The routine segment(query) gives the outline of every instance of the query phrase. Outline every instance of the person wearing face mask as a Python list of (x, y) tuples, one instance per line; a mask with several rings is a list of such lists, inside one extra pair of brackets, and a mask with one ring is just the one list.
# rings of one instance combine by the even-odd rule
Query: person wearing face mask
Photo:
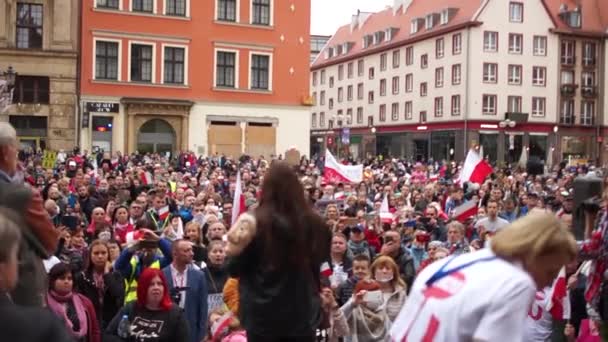
[(578, 249), (574, 237), (554, 215), (546, 213), (531, 213), (497, 233), (493, 238), (489, 248), (476, 252), (443, 259), (430, 265), (420, 273), (413, 285), (406, 303), (391, 329), (391, 339), (398, 341), (420, 341), (426, 338), (435, 341), (503, 341), (508, 336), (509, 341), (522, 341), (526, 314), (532, 304), (536, 290), (551, 285), (562, 267), (576, 257)]
[(403, 306), (406, 299), (406, 292), (405, 283), (399, 276), (399, 270), (396, 263), (389, 256), (379, 256), (373, 263), (371, 267), (371, 273), (380, 286), (380, 291), (382, 292), (383, 304), (383, 308), (390, 319), (391, 323), (395, 320), (400, 311)]

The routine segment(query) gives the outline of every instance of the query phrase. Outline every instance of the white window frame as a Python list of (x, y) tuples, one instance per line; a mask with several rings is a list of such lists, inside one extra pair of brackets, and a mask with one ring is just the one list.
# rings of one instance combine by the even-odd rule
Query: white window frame
[[(533, 77), (532, 84), (534, 86), (538, 86), (545, 87), (546, 85), (546, 80), (547, 74), (546, 67), (534, 66), (532, 72), (532, 79)], [(542, 74), (542, 77), (537, 77), (537, 76), (541, 76)], [(538, 75), (537, 74), (538, 71)]]
[[(99, 7), (98, 7), (97, 2), (97, 0), (93, 0), (93, 6), (94, 8), (99, 8), (105, 10), (113, 10), (109, 8)], [(124, 7), (123, 6), (123, 0), (119, 0), (119, 5), (117, 10), (120, 11), (122, 11)]]
[[(597, 77), (595, 72), (593, 71), (582, 71), (581, 76), (581, 86), (584, 87), (595, 87), (597, 84)], [(591, 80), (593, 82), (590, 82), (591, 84), (587, 84), (590, 83), (587, 81)]]
[[(165, 47), (176, 48), (184, 48), (184, 81), (183, 86), (189, 86), (188, 80), (189, 81), (188, 77), (189, 69), (189, 54), (188, 45), (170, 44), (162, 43), (161, 62), (162, 60), (161, 67), (161, 84), (165, 84), (164, 75), (165, 50)], [(170, 83), (170, 85), (180, 85), (176, 84)]]
[(440, 21), (440, 25), (446, 25), (449, 21), (449, 11), (448, 9), (444, 9), (443, 11), (442, 9)]
[[(186, 5), (185, 12), (185, 18), (190, 18), (190, 6), (191, 0), (185, 0), (186, 2), (185, 7)], [(169, 0), (162, 0), (163, 2), (163, 15), (167, 15), (166, 11), (167, 7), (167, 1)], [(174, 16), (174, 17), (179, 18), (181, 17), (179, 16)], [(214, 8), (217, 9), (217, 6)], [(171, 17), (173, 17), (171, 14), (170, 18)], [(238, 5), (237, 3), (237, 7), (238, 9)], [(123, 0), (119, 0), (121, 1)]]
[[(524, 17), (524, 4), (521, 2), (511, 1), (509, 4), (509, 21), (513, 23), (523, 23)], [(514, 15), (514, 8), (520, 8), (519, 17), (515, 16)]]
[[(452, 85), (460, 85), (462, 81), (462, 68), (461, 64), (455, 64), (453, 65), (452, 66)], [(457, 74), (456, 72), (455, 74), (455, 70), (458, 70)], [(458, 77), (454, 77), (456, 73)]]
[[(462, 53), (462, 34), (460, 33), (456, 33), (452, 35), (452, 51), (453, 55), (458, 55)], [(458, 42), (458, 44), (453, 44), (456, 42)]]
[(412, 19), (410, 29), (410, 33), (413, 34), (417, 33), (418, 31), (418, 19)]
[[(248, 89), (254, 91), (273, 91), (273, 53), (271, 52), (249, 50), (248, 67)], [(260, 55), (269, 57), (269, 63), (268, 78), (269, 76), (268, 85), (268, 89), (264, 90), (265, 89), (255, 89), (251, 88), (251, 81), (252, 77), (251, 72), (252, 59), (253, 55)]]
[[(497, 113), (497, 95), (491, 94), (483, 94), (482, 99), (482, 114), (485, 115), (496, 115)], [(486, 108), (485, 102), (485, 98), (488, 98), (488, 105)]]
[(425, 17), (425, 29), (428, 30), (432, 29), (435, 25), (434, 15), (432, 14), (430, 14)]
[[(563, 40), (560, 44), (560, 60), (561, 64), (574, 64), (576, 60), (576, 42), (577, 41), (568, 39), (569, 40)], [(565, 49), (567, 50), (571, 50), (567, 52), (573, 52), (570, 54), (563, 54), (563, 48), (562, 48), (565, 44), (566, 46), (567, 47), (571, 47), (571, 49)]]
[(357, 107), (356, 111), (356, 120), (357, 124), (362, 124), (363, 122), (363, 107)]
[[(235, 15), (235, 19), (234, 23), (239, 23), (240, 21), (240, 4), (241, 0), (236, 0), (235, 11), (236, 11)], [(218, 4), (219, 0), (215, 0), (214, 13), (214, 21), (218, 21), (223, 23), (225, 22), (229, 23), (232, 21), (223, 21), (218, 19)]]
[(434, 98), (434, 116), (437, 117), (443, 117), (444, 112), (443, 107), (443, 97), (441, 96)]
[[(274, 25), (274, 18), (275, 4), (275, 0), (269, 0), (270, 6), (270, 14), (269, 23), (268, 27), (273, 27)], [(259, 26), (258, 24), (254, 24), (253, 21), (253, 0), (249, 0), (249, 24), (257, 26)], [(242, 0), (237, 0), (237, 3), (241, 1)], [(237, 4), (237, 11), (239, 7)]]
[[(499, 36), (498, 32), (494, 31), (484, 31), (483, 34), (483, 50), (486, 52), (497, 52), (498, 50), (498, 42)], [(486, 42), (486, 35), (487, 34), (488, 39)], [(491, 38), (493, 37), (494, 39)]]
[[(484, 82), (482, 83), (489, 83), (494, 84), (498, 82), (498, 65), (495, 63), (484, 63), (482, 71), (483, 77), (482, 81)], [(488, 69), (487, 80), (486, 78), (486, 67), (488, 67)]]
[(316, 128), (317, 126), (317, 113), (312, 113), (311, 116), (311, 126), (312, 128)]
[(442, 36), (441, 38), (437, 38), (435, 41), (435, 54), (437, 59), (440, 59), (444, 57), (445, 55), (445, 40)]
[(542, 36), (536, 35), (533, 38), (533, 55), (536, 56), (546, 56), (547, 54), (547, 47), (548, 41), (546, 36)]
[(395, 95), (399, 94), (400, 89), (400, 77), (398, 76), (394, 76), (392, 79), (392, 94)]
[[(96, 43), (99, 41), (103, 42), (107, 42), (118, 43), (118, 62), (117, 66), (118, 68), (117, 73), (117, 77), (116, 81), (118, 82), (122, 81), (122, 39), (115, 39), (99, 37), (93, 37), (93, 45), (92, 50), (93, 48), (92, 75), (92, 79), (96, 81)], [(105, 81), (113, 81), (111, 80), (104, 80)], [(129, 56), (130, 54), (130, 47), (129, 49)], [(130, 66), (129, 69), (130, 71)]]
[(511, 54), (522, 54), (523, 52), (523, 34), (513, 33), (509, 33), (508, 44), (508, 52)]
[[(583, 125), (590, 125), (593, 123), (595, 116), (596, 109), (596, 105), (595, 101), (585, 100), (581, 102), (581, 114), (580, 123)], [(591, 108), (591, 112), (587, 111)]]
[(400, 112), (399, 109), (399, 102), (396, 102), (391, 104), (391, 117), (392, 121), (398, 121)]
[(386, 122), (386, 106), (385, 104), (381, 104), (379, 107), (379, 121), (382, 122)]
[(404, 104), (404, 112), (405, 120), (410, 120), (412, 119), (413, 111), (413, 101), (406, 101)]
[[(153, 10), (152, 14), (157, 14), (158, 8), (158, 0), (153, 0)], [(139, 13), (143, 13), (144, 14), (148, 12), (138, 12), (140, 11), (134, 12), (133, 9), (133, 0), (130, 0), (129, 3), (129, 12)]]
[(414, 77), (412, 72), (405, 75), (405, 92), (408, 93), (413, 92)]
[(324, 128), (325, 126), (325, 112), (320, 112), (319, 115), (319, 127)]
[[(508, 65), (508, 84), (511, 85), (521, 85), (522, 83), (522, 79), (523, 67), (520, 65), (515, 65), (512, 64)], [(516, 70), (520, 71), (514, 73), (511, 71), (518, 71)]]
[(128, 59), (127, 63), (128, 69), (128, 77), (127, 81), (132, 83), (131, 76), (131, 65), (132, 49), (132, 45), (136, 44), (137, 45), (145, 45), (152, 46), (152, 71), (151, 80), (150, 84), (156, 84), (156, 74), (157, 54), (156, 50), (157, 42), (140, 41), (130, 40), (128, 42)]
[(508, 96), (507, 99), (507, 112), (515, 113), (519, 113), (523, 111), (523, 97), (521, 96)]
[[(460, 115), (461, 113), (461, 100), (460, 95), (452, 95), (451, 98), (451, 115), (456, 116)], [(457, 106), (455, 106), (456, 98), (457, 100)]]
[[(213, 87), (218, 89), (217, 82), (217, 56), (218, 52), (226, 52), (235, 53), (235, 76), (234, 89), (239, 89), (240, 64), (239, 62), (240, 58), (240, 52), (238, 49), (222, 48), (218, 48), (214, 48), (213, 69)], [(225, 89), (231, 89), (230, 87)]]
[(439, 67), (435, 69), (435, 88), (442, 88), (444, 85), (444, 69), (443, 67)]
[(533, 97), (532, 100), (532, 108), (531, 112), (533, 117), (544, 117), (546, 114), (546, 98), (544, 97)]

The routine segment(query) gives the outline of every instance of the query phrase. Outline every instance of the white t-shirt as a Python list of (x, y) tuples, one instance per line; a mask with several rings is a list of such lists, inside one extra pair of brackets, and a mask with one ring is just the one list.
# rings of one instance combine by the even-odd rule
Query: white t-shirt
[(488, 217), (486, 217), (476, 222), (478, 223), (475, 224), (475, 228), (480, 228), (478, 227), (483, 226), (486, 230), (486, 231), (495, 233), (507, 226), (509, 225), (509, 222), (499, 217), (498, 217), (493, 221)]
[(524, 337), (524, 341), (529, 342), (543, 342), (550, 341), (552, 330), (552, 318), (551, 313), (546, 310), (551, 294), (551, 287), (546, 287), (545, 289), (536, 292), (535, 299), (530, 308), (525, 322)]
[(484, 249), (479, 251), (437, 261), (424, 269), (416, 279), (407, 300), (391, 330), (391, 336), (394, 341), (424, 341), (445, 342), (470, 341), (475, 338), (484, 341), (504, 341), (507, 336), (510, 342), (522, 341), (525, 317), (533, 300), (536, 289), (534, 281), (520, 266), (498, 258), (477, 262), (443, 277), (427, 288), (426, 282), (445, 265), (444, 272), (477, 260), (495, 257), (491, 249)]

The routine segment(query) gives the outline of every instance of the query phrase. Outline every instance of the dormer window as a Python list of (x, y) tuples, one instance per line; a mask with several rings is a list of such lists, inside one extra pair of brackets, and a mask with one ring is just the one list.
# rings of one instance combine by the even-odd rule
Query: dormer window
[(399, 29), (391, 27), (385, 30), (385, 41), (388, 42), (392, 40), (396, 35)]
[(416, 18), (412, 20), (411, 25), (411, 34), (414, 34), (420, 31), (421, 28), (423, 27), (425, 20), (424, 18)]
[(342, 55), (343, 53), (343, 47), (342, 45), (338, 45), (336, 48), (336, 56)]
[(580, 8), (578, 7), (571, 11), (568, 11), (567, 7), (563, 6), (560, 9), (560, 17), (569, 27), (574, 28), (581, 28), (581, 15)]
[(426, 16), (426, 25), (425, 25), (427, 30), (432, 29), (434, 26), (435, 25), (434, 16), (435, 15), (431, 14)]
[(445, 25), (448, 23), (449, 19), (449, 9), (445, 9), (441, 12), (440, 25)]
[(329, 47), (326, 52), (326, 59), (328, 59), (334, 57), (334, 49), (333, 47)]
[(371, 35), (367, 35), (363, 37), (363, 47), (364, 49), (369, 47), (372, 43), (373, 41), (373, 37)]
[(385, 33), (384, 31), (379, 31), (375, 33), (374, 32), (374, 37), (373, 41), (374, 45), (375, 45), (379, 44), (384, 41)]
[(347, 54), (349, 52), (350, 48), (350, 44), (347, 42), (342, 44), (342, 52), (343, 54)]

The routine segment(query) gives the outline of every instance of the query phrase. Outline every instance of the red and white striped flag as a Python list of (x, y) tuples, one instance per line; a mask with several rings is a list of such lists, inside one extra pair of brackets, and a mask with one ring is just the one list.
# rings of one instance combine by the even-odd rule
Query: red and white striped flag
[(571, 315), (571, 309), (569, 296), (569, 292), (567, 288), (567, 283), (565, 266), (564, 268), (563, 266), (558, 275), (557, 279), (554, 280), (550, 293), (550, 299), (547, 305), (547, 311), (549, 311), (554, 319), (562, 320), (563, 319), (570, 319)]
[(320, 271), (321, 275), (325, 277), (328, 277), (332, 275), (333, 273), (333, 272), (328, 262), (324, 262), (321, 264)]
[(482, 184), (485, 180), (493, 171), (492, 167), (474, 150), (472, 148), (468, 153), (462, 170), (460, 174), (459, 183), (463, 184), (468, 181), (474, 183)]
[(390, 212), (389, 207), (388, 201), (388, 197), (389, 196), (385, 195), (379, 211), (379, 215), (382, 223), (386, 223), (390, 224), (393, 222), (394, 218), (394, 214)]
[(242, 185), (241, 180), (240, 171), (238, 171), (233, 201), (232, 214), (232, 220), (231, 225), (234, 225), (239, 216), (246, 211), (245, 199), (242, 193)]
[(170, 213), (170, 209), (169, 206), (164, 206), (158, 210), (159, 219), (162, 221), (163, 221), (168, 217)]
[(460, 222), (465, 222), (469, 218), (477, 214), (478, 208), (477, 202), (472, 200), (466, 202), (455, 208), (452, 212), (452, 217)]
[(139, 177), (143, 185), (148, 185), (153, 184), (153, 177), (151, 173), (146, 171), (142, 171), (141, 173), (140, 171)]

